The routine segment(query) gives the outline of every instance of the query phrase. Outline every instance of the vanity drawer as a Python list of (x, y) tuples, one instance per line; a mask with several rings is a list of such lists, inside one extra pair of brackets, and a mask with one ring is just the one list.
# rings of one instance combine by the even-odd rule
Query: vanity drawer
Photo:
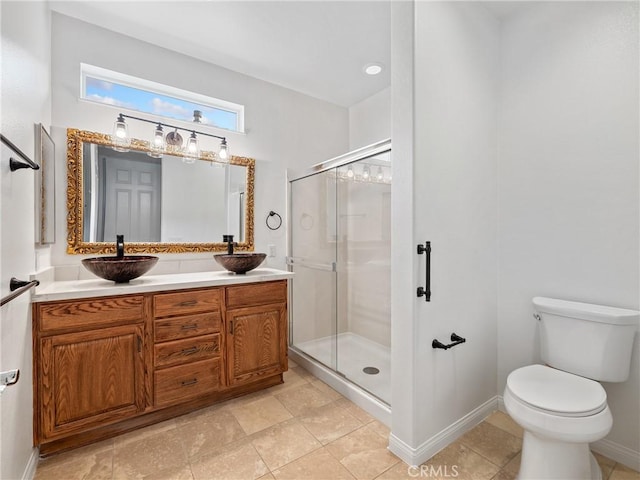
[(73, 301), (38, 304), (39, 330), (43, 332), (57, 331), (81, 328), (83, 329), (119, 325), (126, 323), (136, 323), (144, 321), (143, 304), (143, 296), (123, 296), (107, 298), (91, 299), (79, 301)]
[(282, 303), (286, 302), (287, 298), (287, 283), (284, 279), (283, 281), (277, 281), (226, 287), (226, 300), (228, 308), (234, 308), (255, 305)]
[(220, 354), (220, 334), (213, 334), (190, 339), (167, 342), (155, 345), (154, 350), (155, 356), (155, 360), (154, 364), (156, 368), (180, 364), (217, 356)]
[(160, 342), (181, 339), (219, 332), (220, 331), (221, 317), (219, 312), (189, 316), (160, 319), (154, 321), (154, 342)]
[(154, 377), (155, 406), (162, 406), (174, 404), (218, 390), (220, 385), (220, 360), (217, 358), (187, 364), (156, 371)]
[(221, 289), (208, 289), (204, 290), (194, 290), (171, 293), (158, 294), (154, 295), (153, 304), (154, 317), (161, 317), (182, 315), (194, 313), (219, 311), (221, 303)]

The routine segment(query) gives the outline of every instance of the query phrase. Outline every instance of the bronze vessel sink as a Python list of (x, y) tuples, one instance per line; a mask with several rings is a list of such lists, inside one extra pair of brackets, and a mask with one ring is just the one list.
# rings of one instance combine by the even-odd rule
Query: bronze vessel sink
[(158, 261), (158, 257), (154, 256), (136, 255), (126, 255), (121, 257), (95, 257), (82, 260), (82, 264), (91, 272), (101, 278), (119, 283), (126, 283), (148, 272)]
[(216, 262), (229, 271), (239, 274), (243, 274), (258, 267), (263, 262), (266, 257), (266, 253), (238, 253), (236, 254), (223, 254), (213, 255)]

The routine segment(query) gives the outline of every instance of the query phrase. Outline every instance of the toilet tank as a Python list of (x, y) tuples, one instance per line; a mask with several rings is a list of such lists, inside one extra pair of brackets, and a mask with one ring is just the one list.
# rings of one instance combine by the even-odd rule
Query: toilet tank
[(540, 297), (535, 297), (532, 302), (539, 318), (541, 342), (541, 357), (545, 363), (557, 369), (599, 381), (612, 382), (624, 382), (628, 379), (634, 341), (640, 316), (640, 311)]

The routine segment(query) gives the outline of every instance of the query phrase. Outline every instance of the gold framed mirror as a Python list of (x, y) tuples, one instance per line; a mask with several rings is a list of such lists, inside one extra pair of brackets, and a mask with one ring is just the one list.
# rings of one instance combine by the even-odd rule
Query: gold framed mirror
[(218, 163), (216, 153), (201, 151), (198, 161), (190, 162), (179, 152), (166, 153), (160, 158), (151, 158), (148, 141), (132, 139), (128, 152), (114, 151), (110, 135), (75, 129), (67, 129), (67, 254), (115, 254), (115, 234), (125, 234), (126, 253), (161, 253), (214, 252), (226, 250), (226, 244), (221, 242), (223, 234), (233, 234), (237, 242), (235, 249), (239, 251), (254, 251), (254, 196), (255, 160), (251, 158), (232, 156), (227, 164)]

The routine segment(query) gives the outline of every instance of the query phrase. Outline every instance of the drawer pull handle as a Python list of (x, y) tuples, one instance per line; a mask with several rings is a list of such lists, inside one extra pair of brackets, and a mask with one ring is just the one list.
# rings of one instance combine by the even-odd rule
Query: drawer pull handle
[(188, 325), (183, 325), (181, 326), (181, 330), (191, 330), (199, 328), (197, 324), (190, 324)]
[(197, 300), (188, 300), (190, 301), (185, 301), (180, 303), (179, 306), (193, 306), (197, 304), (198, 303)]
[(193, 378), (195, 379), (184, 381), (182, 381), (181, 384), (183, 386), (187, 386), (196, 384), (198, 382), (197, 378)]
[(184, 355), (188, 355), (194, 353), (195, 353), (199, 350), (198, 349), (197, 347), (193, 347), (185, 349), (184, 349), (180, 352)]

